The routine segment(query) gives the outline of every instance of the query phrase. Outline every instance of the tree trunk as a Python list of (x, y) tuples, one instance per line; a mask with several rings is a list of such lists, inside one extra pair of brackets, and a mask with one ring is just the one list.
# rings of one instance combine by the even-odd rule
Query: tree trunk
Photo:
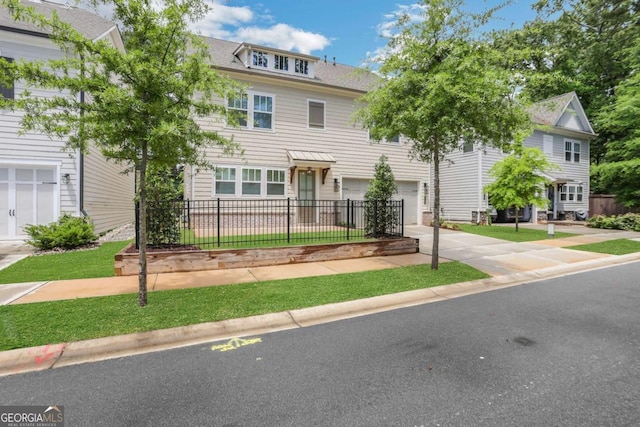
[(440, 211), (440, 187), (439, 164), (440, 161), (439, 156), (439, 148), (437, 140), (434, 142), (433, 153), (434, 179), (434, 213), (432, 254), (431, 269), (434, 270), (438, 270), (439, 250)]
[(147, 306), (147, 262), (146, 257), (147, 235), (147, 211), (146, 188), (147, 150), (147, 142), (144, 140), (142, 147), (142, 153), (139, 174), (140, 174), (138, 187), (139, 213), (139, 278), (138, 305), (142, 307)]
[(517, 206), (515, 209), (515, 231), (518, 232), (519, 230), (519, 209)]

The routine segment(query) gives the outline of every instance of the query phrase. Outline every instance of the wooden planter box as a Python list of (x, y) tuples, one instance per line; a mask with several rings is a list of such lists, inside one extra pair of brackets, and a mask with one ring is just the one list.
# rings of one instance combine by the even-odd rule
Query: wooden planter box
[[(253, 267), (358, 258), (364, 257), (394, 255), (414, 253), (419, 252), (419, 240), (414, 238), (394, 238), (373, 241), (341, 244), (329, 244), (251, 249), (211, 250), (192, 250), (157, 252), (147, 252), (147, 268), (149, 274)], [(137, 275), (139, 270), (138, 253), (126, 253), (131, 245), (115, 255), (115, 275), (120, 276)]]

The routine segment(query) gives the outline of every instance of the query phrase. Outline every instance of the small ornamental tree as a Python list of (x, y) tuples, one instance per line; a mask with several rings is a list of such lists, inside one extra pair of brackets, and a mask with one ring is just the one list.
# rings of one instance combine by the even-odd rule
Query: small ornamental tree
[(399, 218), (395, 210), (389, 203), (396, 192), (397, 194), (397, 186), (392, 169), (387, 162), (387, 157), (383, 154), (379, 159), (375, 166), (374, 173), (374, 177), (369, 183), (365, 196), (365, 227), (366, 235), (373, 237), (383, 237), (389, 235), (399, 222)]
[(537, 148), (520, 148), (514, 153), (493, 165), (488, 174), (494, 178), (493, 182), (484, 187), (484, 191), (489, 194), (489, 203), (498, 210), (512, 208), (516, 209), (516, 233), (518, 229), (518, 211), (528, 205), (534, 205), (541, 208), (547, 208), (549, 201), (544, 193), (545, 187), (551, 183), (543, 174), (546, 172), (559, 169), (557, 165), (549, 163), (543, 152)]
[(149, 168), (161, 169), (182, 164), (211, 167), (205, 156), (205, 147), (218, 146), (228, 155), (240, 151), (239, 145), (202, 125), (206, 121), (220, 120), (223, 116), (232, 123), (238, 122), (227, 115), (226, 107), (215, 99), (224, 98), (242, 88), (236, 83), (213, 70), (207, 45), (189, 30), (189, 24), (204, 17), (209, 8), (205, 0), (129, 0), (125, 1), (87, 0), (95, 6), (108, 6), (113, 12), (113, 21), (120, 23), (123, 47), (116, 46), (107, 39), (90, 39), (61, 19), (55, 12), (46, 17), (21, 0), (0, 0), (14, 20), (32, 23), (42, 30), (66, 55), (62, 60), (0, 62), (7, 75), (3, 80), (21, 80), (26, 87), (47, 88), (52, 95), (47, 97), (32, 96), (27, 89), (14, 99), (0, 98), (0, 108), (10, 108), (21, 112), (22, 131), (37, 131), (56, 139), (64, 139), (68, 149), (86, 151), (89, 143), (95, 144), (106, 158), (125, 165), (128, 171), (136, 173), (140, 220), (139, 235), (139, 278), (138, 305), (147, 305), (147, 182)]

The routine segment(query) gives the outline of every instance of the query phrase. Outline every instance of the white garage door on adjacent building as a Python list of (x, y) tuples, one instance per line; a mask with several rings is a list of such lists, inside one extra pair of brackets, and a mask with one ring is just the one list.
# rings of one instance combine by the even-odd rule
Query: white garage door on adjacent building
[[(399, 200), (404, 199), (404, 225), (417, 224), (418, 212), (418, 207), (419, 183), (415, 181), (398, 181), (398, 193), (394, 195), (394, 199)], [(369, 180), (365, 179), (342, 178), (342, 199), (363, 200), (368, 186)]]

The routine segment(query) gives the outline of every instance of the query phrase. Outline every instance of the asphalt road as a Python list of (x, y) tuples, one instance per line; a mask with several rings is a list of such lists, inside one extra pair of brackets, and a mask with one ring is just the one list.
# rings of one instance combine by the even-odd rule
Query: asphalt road
[(0, 378), (0, 404), (41, 405), (65, 405), (66, 426), (308, 426), (388, 426), (640, 426), (640, 262), (622, 266), (323, 325), (245, 338), (234, 342), (222, 342), (33, 373)]

